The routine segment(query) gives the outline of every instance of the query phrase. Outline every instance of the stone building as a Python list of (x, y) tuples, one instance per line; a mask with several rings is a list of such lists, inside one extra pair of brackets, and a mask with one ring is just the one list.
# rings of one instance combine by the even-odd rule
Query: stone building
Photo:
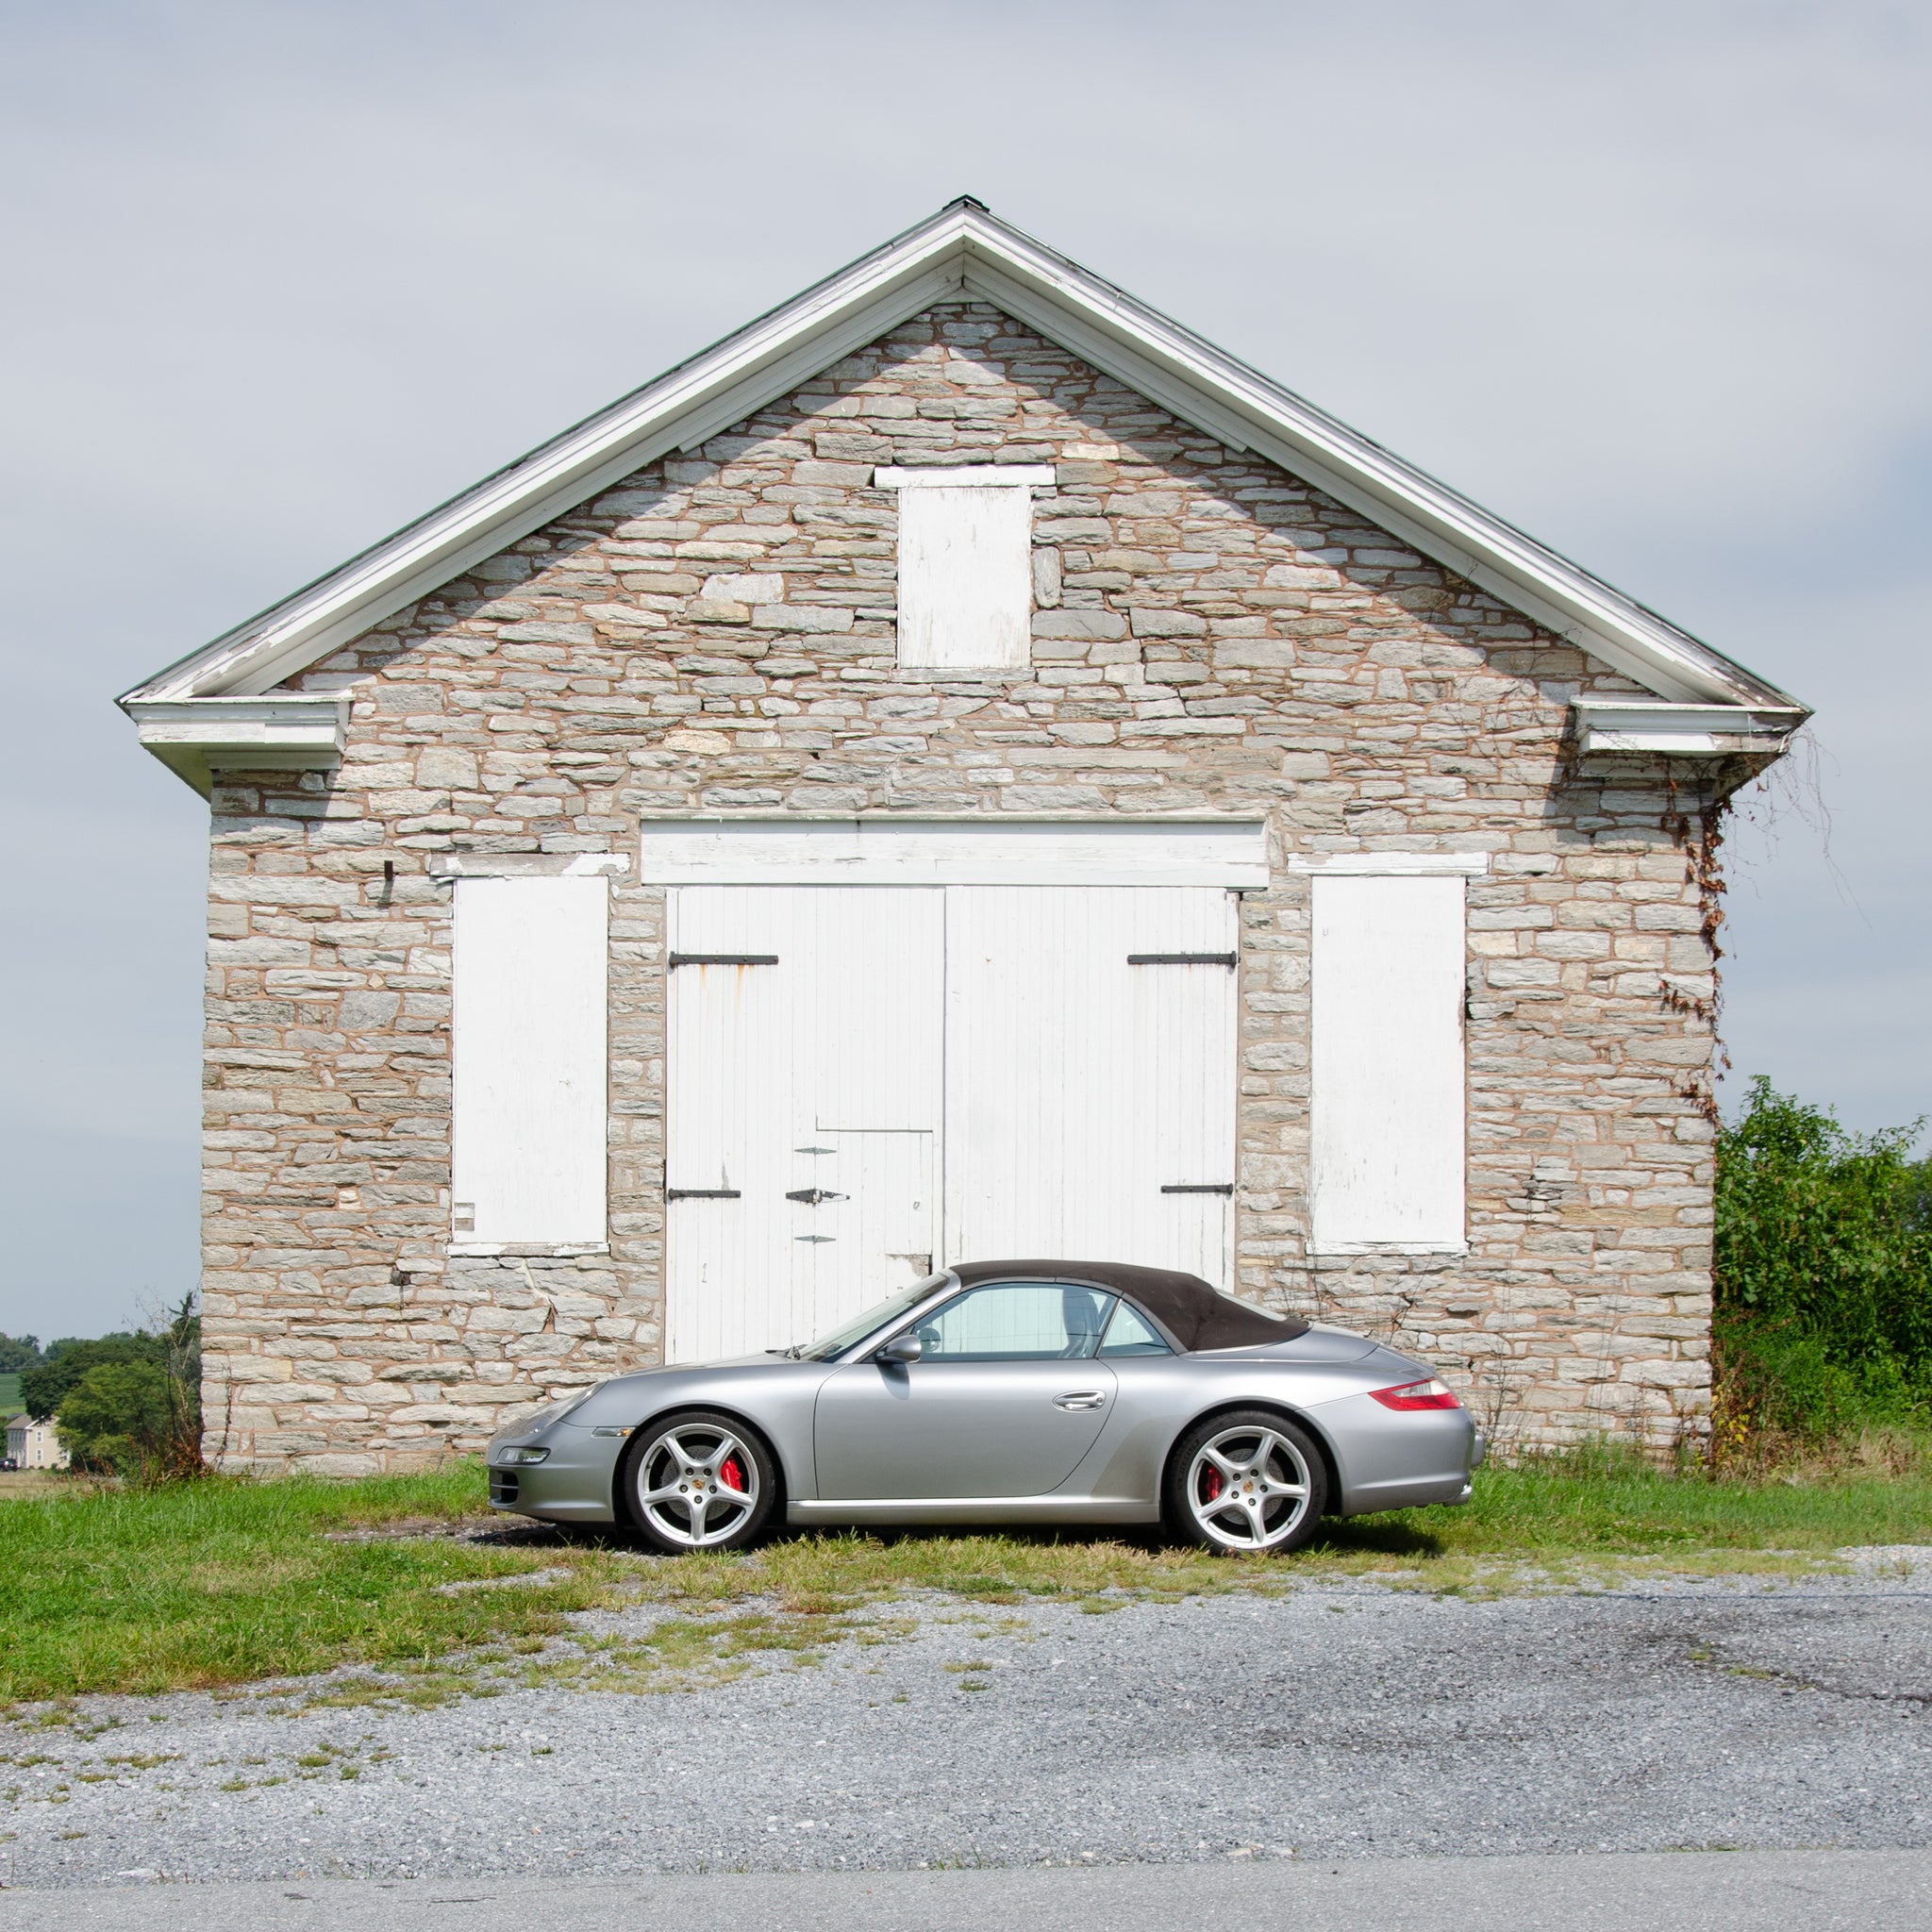
[(790, 1344), (941, 1260), (1041, 1252), (1186, 1266), (1250, 1298), (1390, 1334), (1443, 1365), (1494, 1425), (1525, 1441), (1696, 1434), (1707, 1412), (1718, 835), (1725, 798), (1778, 754), (1805, 710), (1772, 686), (1115, 288), (963, 200), (126, 694), (142, 743), (211, 800), (206, 1066), (205, 1362), (211, 1446), (231, 1462), (364, 1471), (480, 1441), (513, 1410), (631, 1365)]

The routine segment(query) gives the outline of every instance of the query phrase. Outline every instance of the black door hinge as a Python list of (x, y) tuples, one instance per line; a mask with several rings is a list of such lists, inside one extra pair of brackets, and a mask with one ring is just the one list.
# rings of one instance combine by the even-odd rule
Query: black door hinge
[(1239, 965), (1238, 953), (1167, 953), (1129, 954), (1126, 961), (1130, 966), (1180, 964), (1185, 965), (1214, 965), (1233, 969)]
[(691, 966), (749, 966), (774, 965), (780, 962), (777, 955), (674, 954), (669, 955), (667, 965), (669, 970)]

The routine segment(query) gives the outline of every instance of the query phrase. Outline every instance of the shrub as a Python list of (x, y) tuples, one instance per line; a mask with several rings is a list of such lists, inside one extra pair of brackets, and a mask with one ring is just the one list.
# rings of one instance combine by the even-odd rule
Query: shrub
[(1717, 1158), (1714, 1340), (1718, 1357), (1717, 1422), (1720, 1449), (1769, 1432), (1818, 1441), (1863, 1426), (1932, 1421), (1932, 1164), (1908, 1158), (1924, 1122), (1870, 1135), (1851, 1134), (1829, 1112), (1780, 1093), (1759, 1075), (1737, 1122), (1720, 1129)]

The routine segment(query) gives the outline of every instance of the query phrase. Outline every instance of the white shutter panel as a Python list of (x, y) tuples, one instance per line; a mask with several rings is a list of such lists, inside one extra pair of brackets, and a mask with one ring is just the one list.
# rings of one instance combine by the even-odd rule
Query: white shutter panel
[(608, 891), (605, 877), (465, 878), (456, 885), (453, 1042), (453, 1192), (457, 1241), (477, 1243), (602, 1244), (607, 1241), (607, 981)]
[(1032, 502), (1029, 489), (1009, 487), (929, 488), (901, 491), (897, 595), (898, 661), (908, 667), (1024, 668), (1030, 658)]
[(1461, 1252), (1465, 1249), (1464, 881), (1461, 877), (1373, 876), (1315, 877), (1312, 882), (1311, 1246), (1317, 1254), (1368, 1251)]

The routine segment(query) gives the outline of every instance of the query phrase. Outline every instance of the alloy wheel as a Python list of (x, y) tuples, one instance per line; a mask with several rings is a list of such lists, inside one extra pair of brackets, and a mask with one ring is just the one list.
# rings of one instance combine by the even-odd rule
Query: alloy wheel
[(738, 1435), (709, 1423), (682, 1423), (666, 1430), (650, 1442), (636, 1461), (636, 1505), (650, 1527), (665, 1542), (687, 1548), (709, 1547), (726, 1541), (757, 1513), (760, 1493), (759, 1459)]
[(1307, 1512), (1312, 1486), (1308, 1467), (1300, 1447), (1282, 1432), (1245, 1422), (1211, 1437), (1197, 1449), (1187, 1474), (1183, 1496), (1200, 1535), (1216, 1546), (1230, 1551), (1263, 1551), (1276, 1547), (1291, 1537)]

